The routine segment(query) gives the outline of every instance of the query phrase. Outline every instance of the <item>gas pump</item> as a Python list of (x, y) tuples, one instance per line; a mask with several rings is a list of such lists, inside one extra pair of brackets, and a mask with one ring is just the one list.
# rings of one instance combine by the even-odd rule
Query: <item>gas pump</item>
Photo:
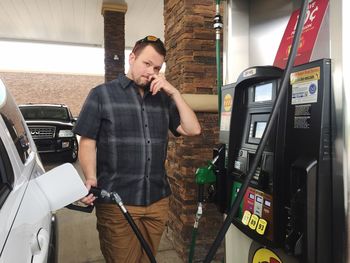
[[(265, 129), (277, 93), (280, 80), (283, 71), (275, 67), (254, 67), (246, 70), (240, 75), (235, 86), (234, 98), (233, 105), (235, 106), (232, 112), (231, 121), (227, 167), (226, 183), (229, 187), (226, 205), (226, 213), (234, 201), (243, 181), (249, 170), (256, 153), (256, 150)], [(280, 221), (275, 218), (281, 213), (274, 213), (274, 209), (281, 211), (283, 206), (281, 201), (280, 194), (284, 192), (284, 185), (280, 182), (284, 179), (280, 175), (283, 169), (281, 165), (283, 162), (283, 148), (278, 146), (284, 146), (285, 121), (286, 111), (284, 106), (280, 110), (277, 122), (269, 138), (254, 175), (246, 192), (238, 214), (233, 223), (242, 231), (263, 244), (272, 246), (281, 239), (279, 231), (273, 231)], [(285, 101), (281, 104), (286, 105)]]
[[(225, 168), (216, 174), (216, 196), (215, 201), (220, 211), (226, 214), (223, 226), (203, 262), (210, 262), (217, 248), (231, 226), (232, 232), (226, 236), (226, 258), (231, 262), (281, 262), (334, 262), (341, 257), (339, 253), (344, 247), (337, 248), (335, 235), (332, 229), (337, 229), (332, 222), (340, 222), (331, 213), (334, 209), (334, 158), (335, 154), (333, 145), (336, 119), (334, 89), (331, 85), (331, 67), (329, 39), (329, 23), (328, 0), (303, 1), (299, 12), (295, 9), (291, 15), (276, 60), (282, 68), (287, 54), (288, 60), (285, 72), (273, 66), (259, 66), (247, 67), (234, 79), (226, 75), (226, 84), (221, 88), (223, 105), (221, 109), (220, 141), (225, 147), (225, 155), (216, 162)], [(239, 62), (247, 64), (264, 61), (262, 52), (268, 53), (263, 38), (268, 27), (276, 29), (279, 20), (273, 18), (275, 13), (269, 10), (281, 11), (280, 1), (269, 2), (268, 7), (258, 1), (251, 1), (247, 4), (243, 1), (230, 0), (227, 5), (228, 11), (227, 23), (231, 26), (227, 31), (228, 44), (225, 49), (227, 73), (235, 73)], [(243, 36), (247, 36), (249, 49), (245, 49), (236, 38)], [(241, 58), (236, 50), (248, 50), (247, 56)], [(263, 8), (268, 12), (262, 14), (258, 12)], [(299, 40), (301, 29), (304, 33)], [(340, 240), (340, 244), (344, 244), (344, 240)], [(293, 54), (296, 60), (294, 65)]]
[[(277, 248), (284, 251), (279, 257), (284, 259), (283, 253), (290, 255), (295, 262), (332, 262), (329, 247), (331, 223), (330, 217), (327, 213), (331, 207), (331, 138), (331, 126), (330, 59), (322, 59), (293, 68), (289, 78), (288, 96), (283, 102), (272, 130), (268, 137), (256, 170), (244, 196), (239, 209), (232, 222), (235, 226), (257, 244), (256, 248), (261, 247), (273, 250)], [(282, 71), (275, 67), (252, 67), (242, 72), (237, 81), (232, 87), (234, 109), (232, 110), (227, 161), (227, 169), (226, 176), (218, 176), (218, 185), (226, 185), (226, 199), (217, 202), (219, 208), (227, 213), (235, 199), (252, 163), (267, 123), (278, 89)]]

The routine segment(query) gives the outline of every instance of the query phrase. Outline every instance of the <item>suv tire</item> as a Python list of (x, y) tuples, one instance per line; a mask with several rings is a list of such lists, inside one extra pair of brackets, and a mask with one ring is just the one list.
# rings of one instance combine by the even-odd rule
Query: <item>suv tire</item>
[(79, 148), (78, 143), (76, 139), (74, 139), (73, 144), (73, 145), (72, 149), (68, 158), (70, 158), (67, 160), (71, 163), (74, 163), (78, 158), (78, 152)]

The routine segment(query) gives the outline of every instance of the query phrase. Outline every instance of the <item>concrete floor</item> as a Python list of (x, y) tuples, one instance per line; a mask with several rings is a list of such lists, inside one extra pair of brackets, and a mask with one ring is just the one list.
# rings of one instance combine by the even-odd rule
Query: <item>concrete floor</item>
[[(64, 208), (56, 211), (58, 226), (58, 263), (96, 263), (105, 262), (99, 248), (98, 236), (96, 228), (96, 220), (94, 212), (90, 214), (71, 210)], [(174, 249), (172, 243), (164, 233), (156, 259), (158, 263), (184, 263), (182, 261)], [(60, 163), (47, 163), (45, 166), (46, 170), (52, 169)], [(78, 161), (74, 165), (81, 176), (82, 174)]]

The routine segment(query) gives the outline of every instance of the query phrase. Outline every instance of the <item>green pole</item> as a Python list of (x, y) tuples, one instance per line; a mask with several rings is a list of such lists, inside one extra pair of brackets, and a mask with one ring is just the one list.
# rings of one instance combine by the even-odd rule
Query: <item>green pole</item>
[(221, 75), (222, 73), (221, 66), (221, 47), (220, 43), (221, 37), (221, 30), (223, 25), (222, 22), (220, 14), (220, 0), (216, 0), (216, 14), (214, 20), (214, 27), (216, 31), (216, 59), (217, 79), (217, 84), (218, 104), (219, 122), (219, 126), (220, 128), (221, 118), (221, 114), (220, 116), (221, 108), (221, 103), (222, 105), (221, 96), (222, 79)]

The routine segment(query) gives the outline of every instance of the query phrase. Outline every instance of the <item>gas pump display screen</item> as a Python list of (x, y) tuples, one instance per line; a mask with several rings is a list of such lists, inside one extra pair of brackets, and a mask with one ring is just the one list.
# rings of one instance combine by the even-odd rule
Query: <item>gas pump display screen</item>
[(266, 126), (267, 122), (256, 122), (255, 125), (255, 130), (253, 135), (253, 139), (254, 138), (260, 139), (262, 136)]
[(261, 139), (263, 134), (266, 127), (269, 116), (269, 113), (251, 113), (250, 116), (250, 122), (249, 127), (248, 138), (247, 142), (250, 143), (255, 144), (259, 144), (260, 140)]
[(272, 100), (272, 95), (273, 87), (272, 83), (266, 83), (268, 84), (259, 85), (255, 86), (254, 93), (254, 97), (253, 101), (255, 102), (270, 101)]

